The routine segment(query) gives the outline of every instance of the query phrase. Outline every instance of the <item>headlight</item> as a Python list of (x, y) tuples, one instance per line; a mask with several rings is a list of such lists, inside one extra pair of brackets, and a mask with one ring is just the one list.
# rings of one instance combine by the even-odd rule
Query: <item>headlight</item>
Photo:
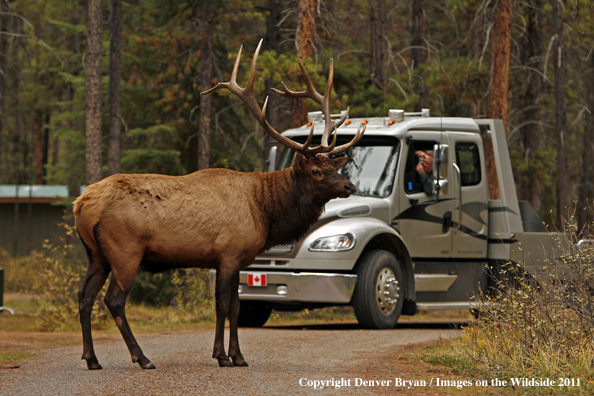
[(355, 235), (349, 233), (345, 234), (318, 238), (309, 245), (309, 251), (328, 251), (332, 252), (343, 251), (349, 250), (353, 248), (355, 244)]

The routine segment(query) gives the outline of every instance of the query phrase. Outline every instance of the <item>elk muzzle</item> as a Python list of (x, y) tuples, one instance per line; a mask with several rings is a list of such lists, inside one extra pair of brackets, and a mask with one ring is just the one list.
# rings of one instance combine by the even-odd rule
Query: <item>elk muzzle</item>
[(340, 195), (338, 196), (341, 198), (346, 198), (356, 191), (356, 186), (355, 188), (354, 184), (347, 180), (346, 181), (342, 186), (342, 190)]

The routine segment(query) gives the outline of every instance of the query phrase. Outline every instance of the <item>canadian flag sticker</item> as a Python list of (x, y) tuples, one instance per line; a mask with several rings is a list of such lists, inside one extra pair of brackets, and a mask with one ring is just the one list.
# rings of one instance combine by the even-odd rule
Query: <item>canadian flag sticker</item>
[(268, 285), (267, 284), (266, 274), (260, 273), (248, 273), (248, 283), (247, 281), (248, 286), (260, 287), (264, 287)]

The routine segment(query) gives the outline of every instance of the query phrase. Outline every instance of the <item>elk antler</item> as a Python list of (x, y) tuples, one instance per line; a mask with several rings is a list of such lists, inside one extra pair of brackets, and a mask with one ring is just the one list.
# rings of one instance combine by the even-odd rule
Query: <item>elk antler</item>
[(229, 82), (220, 82), (214, 87), (201, 93), (201, 95), (217, 91), (226, 88), (243, 100), (265, 131), (273, 138), (284, 145), (310, 158), (319, 153), (326, 155), (336, 154), (346, 151), (360, 140), (365, 131), (365, 126), (361, 131), (361, 124), (355, 136), (349, 143), (336, 147), (336, 132), (334, 135), (332, 143), (328, 145), (330, 134), (344, 123), (348, 115), (348, 109), (340, 120), (335, 124), (331, 121), (330, 106), (330, 95), (333, 83), (333, 59), (330, 60), (330, 66), (327, 89), (324, 95), (319, 94), (314, 87), (312, 82), (301, 61), (299, 60), (299, 65), (305, 79), (307, 90), (303, 91), (292, 91), (282, 82), (285, 92), (272, 88), (277, 95), (289, 98), (309, 98), (321, 104), (325, 120), (325, 127), (320, 146), (313, 148), (309, 148), (314, 132), (314, 124), (305, 143), (301, 144), (282, 135), (273, 128), (266, 120), (267, 97), (261, 110), (254, 96), (253, 86), (257, 59), (263, 39), (261, 40), (254, 54), (246, 87), (242, 89), (236, 82), (242, 49), (241, 46)]

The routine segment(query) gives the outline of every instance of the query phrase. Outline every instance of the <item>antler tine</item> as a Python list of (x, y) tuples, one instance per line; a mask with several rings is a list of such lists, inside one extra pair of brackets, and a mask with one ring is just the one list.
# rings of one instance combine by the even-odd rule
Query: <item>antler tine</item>
[(322, 135), (321, 146), (308, 150), (313, 150), (317, 153), (332, 151), (328, 145), (329, 136), (332, 131), (343, 123), (346, 117), (343, 117), (338, 125), (332, 124), (330, 109), (330, 97), (333, 84), (333, 59), (330, 60), (328, 82), (326, 89), (325, 94), (321, 95), (315, 88), (311, 79), (300, 59), (298, 59), (298, 63), (304, 78), (307, 88), (305, 91), (295, 91), (291, 90), (282, 82), (285, 92), (273, 88), (273, 92), (280, 96), (290, 98), (311, 98), (322, 106), (322, 112), (325, 118), (325, 129)]
[[(322, 146), (328, 147), (328, 140), (332, 131), (337, 128), (334, 124), (331, 119), (330, 102), (330, 98), (331, 92), (333, 85), (333, 60), (331, 57), (329, 64), (329, 72), (327, 85), (326, 90), (322, 104), (322, 110), (325, 116), (325, 129), (322, 136), (321, 143)], [(327, 150), (331, 152), (331, 149)]]
[(229, 89), (233, 93), (243, 99), (240, 95), (245, 90), (238, 86), (236, 81), (240, 62), (243, 45), (241, 45), (237, 56), (229, 82), (218, 82), (217, 85), (207, 90), (200, 93), (200, 95), (205, 95), (223, 89)]
[(310, 128), (310, 133), (306, 141), (302, 146), (303, 150), (307, 150), (310, 151), (308, 149), (313, 137), (315, 126), (312, 122), (311, 130)]
[[(362, 123), (361, 123), (354, 138), (348, 143), (345, 144), (332, 149), (329, 153), (325, 154), (328, 155), (333, 155), (341, 153), (346, 151), (350, 148), (357, 144), (364, 134), (366, 129), (366, 124)], [(334, 147), (336, 140), (336, 133), (333, 144)], [(364, 128), (361, 130), (362, 126)]]
[(259, 119), (257, 115), (256, 117), (264, 129), (271, 137), (287, 147), (291, 148), (307, 157), (313, 156), (306, 150), (312, 140), (313, 134), (313, 127), (307, 140), (305, 144), (301, 144), (294, 141), (282, 135), (275, 130), (268, 122), (265, 115), (267, 106), (268, 97), (266, 97), (261, 113), (261, 119)]
[(305, 91), (294, 91), (288, 88), (282, 80), (281, 83), (285, 90), (284, 92), (274, 88), (272, 88), (273, 92), (280, 96), (290, 98), (310, 98), (315, 101), (321, 104), (324, 98), (314, 87), (310, 77), (302, 63), (300, 59), (298, 59), (298, 63), (300, 67), (302, 73), (304, 77), (307, 88)]

